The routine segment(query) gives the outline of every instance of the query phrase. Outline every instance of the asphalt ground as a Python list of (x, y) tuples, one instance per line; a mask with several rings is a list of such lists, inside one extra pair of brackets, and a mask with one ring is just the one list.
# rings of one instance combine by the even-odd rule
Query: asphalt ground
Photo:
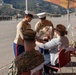
[[(12, 19), (14, 20), (6, 21), (0, 21), (0, 75), (7, 75), (8, 69), (9, 66), (11, 62), (14, 58), (13, 49), (13, 41), (15, 37), (16, 33), (16, 27), (19, 21), (23, 20), (21, 19), (17, 19), (19, 20)], [(71, 27), (69, 28), (68, 33), (68, 37), (70, 40), (71, 41), (76, 40), (76, 34), (75, 36), (76, 32), (76, 29), (74, 29), (76, 26), (76, 16), (72, 15), (71, 14), (70, 21)], [(63, 16), (61, 17), (54, 17), (50, 18), (52, 17), (47, 17), (47, 20), (48, 18), (51, 22), (52, 20), (52, 22), (54, 26), (54, 27), (58, 24), (62, 24), (66, 26), (67, 28), (67, 16)], [(67, 67), (63, 67), (62, 70), (63, 75), (72, 75), (72, 70), (71, 66)], [(72, 57), (73, 69), (75, 70), (73, 70), (75, 74), (73, 75), (76, 75), (76, 66), (75, 68), (76, 64), (76, 57)], [(33, 19), (30, 24), (31, 24), (32, 28), (33, 29), (34, 29), (35, 23), (39, 20), (37, 19)], [(58, 75), (61, 73), (59, 72), (58, 72)]]

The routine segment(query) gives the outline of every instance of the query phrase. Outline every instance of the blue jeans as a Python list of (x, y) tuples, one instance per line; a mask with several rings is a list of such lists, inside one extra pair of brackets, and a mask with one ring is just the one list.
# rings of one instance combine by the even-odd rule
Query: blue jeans
[(44, 55), (44, 61), (45, 59), (44, 64), (48, 64), (50, 61), (50, 55), (49, 50), (43, 49), (44, 48), (39, 48), (40, 52)]

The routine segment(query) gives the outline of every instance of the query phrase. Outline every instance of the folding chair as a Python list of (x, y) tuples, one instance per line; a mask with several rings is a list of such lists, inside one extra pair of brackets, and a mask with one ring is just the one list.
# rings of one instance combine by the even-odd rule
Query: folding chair
[(71, 61), (70, 52), (68, 52), (70, 51), (66, 52), (66, 49), (61, 49), (59, 53), (58, 60), (59, 67), (53, 66), (49, 65), (51, 66), (47, 65), (45, 65), (51, 68), (52, 69), (60, 70), (60, 75), (62, 75), (61, 68), (65, 66)]
[(71, 56), (76, 56), (76, 48), (75, 48), (71, 46), (67, 48), (66, 47), (66, 51), (70, 51)]

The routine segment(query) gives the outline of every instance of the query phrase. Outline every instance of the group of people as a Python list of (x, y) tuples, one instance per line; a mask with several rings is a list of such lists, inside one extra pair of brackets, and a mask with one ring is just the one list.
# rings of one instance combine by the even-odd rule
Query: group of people
[[(31, 14), (26, 14), (25, 18), (20, 22), (18, 23), (17, 28), (17, 32), (16, 37), (14, 41), (13, 47), (14, 47), (15, 63), (16, 66), (18, 70), (18, 74), (16, 75), (27, 75), (24, 73), (28, 72), (28, 75), (31, 75), (31, 73), (34, 75), (42, 75), (41, 73), (43, 72), (36, 72), (40, 70), (38, 69), (44, 69), (40, 71), (43, 71), (45, 74), (50, 75), (50, 70), (52, 74), (52, 71), (56, 71), (57, 73), (57, 70), (51, 69), (50, 68), (46, 66), (46, 64), (50, 64), (56, 66), (58, 66), (58, 64), (57, 60), (59, 51), (61, 48), (65, 48), (69, 47), (69, 41), (67, 37), (64, 35), (67, 35), (67, 31), (65, 26), (61, 24), (57, 24), (55, 28), (54, 27), (51, 21), (47, 20), (46, 17), (46, 13), (44, 12), (42, 13), (38, 13), (37, 16), (39, 17), (39, 21), (36, 23), (34, 31), (32, 28), (31, 30), (31, 25), (28, 23), (33, 19), (33, 15)], [(39, 50), (35, 50), (35, 46), (38, 46), (39, 48)], [(35, 73), (32, 73), (32, 69), (33, 70), (35, 70)], [(37, 71), (36, 68), (36, 67), (38, 67)], [(31, 72), (29, 72), (30, 70)]]

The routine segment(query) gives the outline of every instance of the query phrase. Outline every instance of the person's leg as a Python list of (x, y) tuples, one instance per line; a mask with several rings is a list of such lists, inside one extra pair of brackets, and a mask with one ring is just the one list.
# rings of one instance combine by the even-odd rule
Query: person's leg
[(13, 43), (14, 52), (15, 58), (17, 55), (18, 49), (17, 48), (17, 44)]
[(47, 66), (45, 65), (48, 64), (50, 61), (50, 57), (49, 50), (45, 50), (44, 53), (44, 60), (45, 58), (44, 64), (45, 64), (43, 69), (44, 73), (45, 74), (49, 73), (49, 69), (51, 69)]
[(50, 54), (44, 54), (44, 61), (45, 59), (44, 63), (47, 64), (50, 62)]
[(18, 54), (19, 56), (22, 52), (26, 51), (24, 49), (24, 46), (22, 45), (18, 45)]
[(45, 74), (49, 73), (50, 67), (49, 67), (45, 65), (44, 66), (44, 72)]
[(20, 45), (14, 43), (13, 45), (14, 49), (14, 53), (15, 57), (16, 57), (22, 53), (23, 51), (24, 53), (24, 46)]

